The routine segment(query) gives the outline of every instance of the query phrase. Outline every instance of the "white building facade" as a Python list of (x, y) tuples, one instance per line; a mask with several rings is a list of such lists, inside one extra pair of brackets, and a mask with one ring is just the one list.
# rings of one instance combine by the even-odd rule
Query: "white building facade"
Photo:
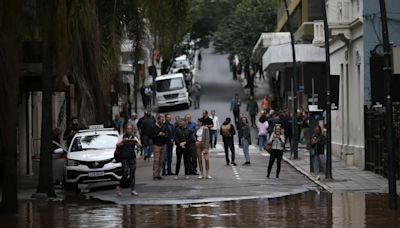
[(330, 52), (331, 74), (340, 76), (339, 99), (338, 111), (332, 111), (332, 149), (333, 153), (345, 161), (348, 166), (356, 166), (363, 169), (365, 164), (364, 113), (364, 88), (363, 33), (362, 5), (362, 0), (329, 0), (327, 3), (327, 11), (329, 27), (331, 32)]

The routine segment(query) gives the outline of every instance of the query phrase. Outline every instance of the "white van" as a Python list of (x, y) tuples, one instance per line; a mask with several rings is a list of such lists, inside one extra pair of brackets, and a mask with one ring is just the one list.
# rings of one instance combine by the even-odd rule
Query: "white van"
[(190, 103), (189, 94), (185, 84), (184, 77), (182, 73), (175, 74), (170, 74), (158, 76), (155, 80), (156, 84), (156, 98), (157, 104), (159, 108), (175, 106), (180, 105), (184, 105), (186, 109), (190, 107)]

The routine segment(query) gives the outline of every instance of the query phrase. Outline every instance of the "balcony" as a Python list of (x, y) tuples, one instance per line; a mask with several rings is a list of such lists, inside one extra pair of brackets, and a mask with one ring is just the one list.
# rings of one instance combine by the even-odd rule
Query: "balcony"
[(314, 21), (313, 25), (314, 29), (314, 38), (312, 42), (314, 45), (315, 46), (321, 47), (324, 46), (325, 38), (324, 30), (324, 26), (323, 21)]

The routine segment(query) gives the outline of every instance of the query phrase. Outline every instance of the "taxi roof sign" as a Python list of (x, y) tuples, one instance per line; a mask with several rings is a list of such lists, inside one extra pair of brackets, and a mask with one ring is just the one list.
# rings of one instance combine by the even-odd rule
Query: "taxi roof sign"
[(89, 128), (91, 130), (99, 129), (103, 129), (104, 127), (104, 125), (102, 124), (98, 124), (96, 125), (90, 125)]

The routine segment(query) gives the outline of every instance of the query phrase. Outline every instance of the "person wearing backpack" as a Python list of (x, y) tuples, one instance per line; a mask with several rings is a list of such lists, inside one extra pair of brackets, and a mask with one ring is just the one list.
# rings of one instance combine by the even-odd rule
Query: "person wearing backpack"
[[(234, 126), (231, 123), (231, 119), (228, 117), (223, 123), (223, 124), (220, 129), (220, 133), (223, 139), (224, 148), (226, 160), (226, 165), (228, 166), (231, 164), (234, 166), (238, 165), (235, 162), (235, 156), (234, 139), (233, 137), (236, 133)], [(229, 158), (229, 154), (228, 152), (229, 148), (231, 152), (231, 162), (230, 162)]]

